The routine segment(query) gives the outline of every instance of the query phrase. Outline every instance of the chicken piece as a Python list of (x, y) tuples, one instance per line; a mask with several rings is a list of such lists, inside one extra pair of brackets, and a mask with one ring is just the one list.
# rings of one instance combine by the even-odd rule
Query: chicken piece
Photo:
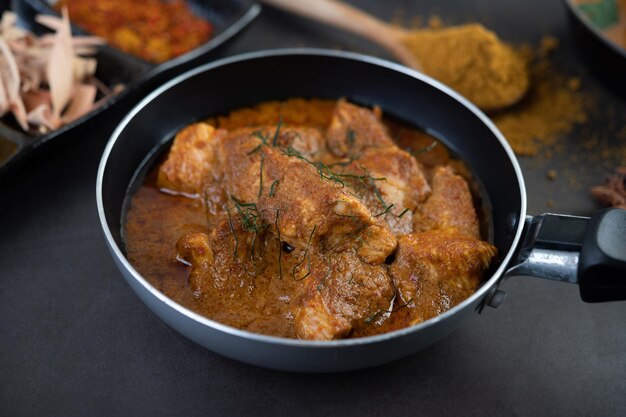
[(257, 201), (257, 208), (267, 223), (275, 222), (284, 240), (297, 247), (301, 248), (312, 243), (315, 244), (321, 239), (337, 250), (349, 243), (358, 246), (357, 252), (364, 261), (373, 264), (382, 264), (396, 247), (396, 239), (386, 225), (379, 225), (365, 205), (353, 195), (340, 182), (325, 175), (318, 167), (298, 154), (286, 153), (270, 148), (264, 151), (263, 189)]
[(393, 233), (397, 236), (413, 232), (413, 213), (417, 208), (430, 194), (430, 188), (416, 160), (406, 152), (394, 145), (383, 148), (365, 150), (361, 156), (347, 166), (339, 169), (342, 173), (355, 176), (351, 178), (346, 178), (350, 186), (375, 216), (388, 225)]
[[(241, 129), (230, 133), (215, 128), (205, 123), (196, 123), (185, 128), (177, 134), (167, 159), (160, 168), (157, 183), (162, 188), (176, 192), (193, 195), (200, 195), (208, 181), (221, 182), (223, 178), (236, 178), (245, 160), (256, 161), (257, 166), (247, 164), (249, 169), (259, 174), (258, 158), (250, 153), (265, 141), (272, 142), (274, 133), (267, 129)], [(318, 130), (307, 128), (285, 129), (280, 131), (277, 142), (282, 146), (290, 146), (304, 154), (313, 156), (323, 150), (323, 140)], [(238, 190), (248, 190), (251, 197), (255, 190), (250, 188), (251, 184), (239, 184)], [(251, 178), (253, 175), (242, 175), (243, 178)], [(247, 196), (239, 195), (245, 200)]]
[(298, 128), (300, 129), (287, 130), (286, 135), (280, 135), (278, 141), (278, 146), (284, 148), (288, 148), (290, 147), (308, 158), (314, 160), (320, 159), (326, 151), (326, 141), (319, 130), (312, 128)]
[[(166, 160), (160, 167), (157, 183), (160, 188), (193, 196), (199, 196), (209, 182), (218, 183), (205, 193), (211, 200), (215, 200), (215, 195), (234, 194), (243, 200), (251, 201), (258, 190), (258, 184), (243, 183), (239, 181), (223, 193), (223, 183), (232, 183), (224, 179), (241, 177), (253, 179), (253, 172), (259, 173), (259, 162), (258, 155), (253, 155), (256, 148), (265, 141), (272, 142), (274, 133), (266, 129), (242, 129), (229, 133), (224, 130), (216, 129), (205, 123), (196, 123), (185, 128), (177, 134)], [(282, 146), (289, 146), (308, 155), (313, 155), (323, 151), (323, 139), (317, 129), (303, 128), (299, 129), (281, 129), (277, 142)], [(246, 175), (240, 175), (242, 166), (246, 166), (251, 172)], [(245, 195), (239, 191), (244, 189)], [(211, 209), (213, 214), (217, 209)], [(219, 201), (223, 204), (223, 197)]]
[(256, 129), (241, 129), (229, 133), (221, 142), (215, 151), (216, 158), (211, 164), (212, 175), (207, 180), (207, 195), (219, 195), (218, 200), (232, 207), (234, 201), (238, 201), (244, 204), (252, 204), (256, 202), (259, 193), (261, 162), (261, 149), (265, 146), (260, 138), (255, 135)]
[(480, 238), (479, 221), (473, 203), (472, 197), (467, 183), (463, 178), (455, 174), (449, 166), (442, 166), (435, 170), (431, 186), (432, 193), (425, 203), (418, 208), (413, 217), (413, 230), (417, 232), (450, 227), (455, 228), (460, 232), (476, 238)]
[(372, 111), (343, 101), (338, 101), (327, 135), (327, 148), (337, 157), (350, 158), (346, 161), (333, 164), (335, 170), (345, 175), (345, 179), (374, 215), (389, 226), (394, 234), (399, 235), (413, 232), (412, 215), (418, 206), (430, 194), (430, 188), (418, 163), (410, 154), (397, 147), (388, 134), (378, 115)]
[(166, 160), (159, 169), (157, 183), (160, 188), (179, 193), (191, 195), (200, 195), (204, 185), (209, 177), (213, 168), (217, 164), (216, 153), (218, 146), (226, 135), (226, 131), (216, 129), (206, 123), (198, 123), (188, 126), (178, 133), (175, 138)]
[(318, 160), (326, 150), (326, 142), (320, 131), (316, 128), (304, 127), (286, 127), (281, 124), (274, 127), (267, 127), (259, 129), (242, 129), (235, 131), (244, 134), (251, 134), (263, 142), (271, 146), (286, 149), (290, 148), (301, 154), (311, 160)]
[(353, 329), (368, 325), (368, 319), (381, 311), (389, 309), (395, 293), (390, 275), (384, 266), (375, 266), (364, 263), (353, 253), (349, 252), (329, 255), (327, 260), (323, 261), (318, 257), (312, 265), (312, 272), (304, 284), (301, 305), (295, 316), (295, 329), (298, 337), (304, 339), (329, 340), (347, 337)]
[(440, 229), (410, 234), (400, 238), (395, 261), (389, 268), (395, 285), (402, 300), (411, 310), (411, 325), (421, 322), (448, 310), (468, 297), (475, 291), (490, 263), (497, 252), (496, 248), (488, 243), (451, 229)]
[(253, 319), (258, 311), (262, 310), (269, 299), (266, 295), (271, 277), (262, 274), (268, 266), (267, 257), (262, 253), (266, 237), (264, 233), (254, 233), (243, 230), (241, 222), (236, 219), (223, 221), (208, 234), (201, 232), (194, 232), (184, 235), (177, 243), (177, 258), (183, 260), (190, 265), (189, 283), (194, 296), (200, 303), (211, 303), (210, 308), (223, 314), (235, 310), (231, 315), (221, 317), (226, 323), (241, 328), (247, 326)]
[(389, 229), (387, 225), (376, 225), (374, 224), (367, 227), (355, 237), (354, 235), (347, 235), (343, 238), (353, 239), (357, 244), (356, 249), (357, 253), (361, 259), (371, 264), (376, 265), (383, 263), (392, 255), (397, 246), (397, 239)]
[[(241, 223), (233, 219), (224, 221), (208, 234), (201, 232), (193, 232), (183, 236), (177, 244), (178, 258), (184, 260), (192, 266), (189, 279), (192, 290), (196, 296), (213, 291), (229, 292), (223, 296), (232, 297), (230, 292), (249, 291), (254, 283), (250, 276), (252, 272), (260, 274), (267, 266), (260, 253), (264, 236), (246, 232), (241, 227)], [(252, 247), (252, 239), (256, 240), (255, 247)]]
[(249, 203), (257, 200), (260, 194), (259, 190), (262, 185), (268, 193), (271, 183), (261, 176), (261, 160), (263, 160), (264, 170), (267, 162), (265, 156), (269, 153), (283, 153), (288, 149), (307, 159), (311, 158), (324, 151), (324, 142), (319, 131), (311, 128), (281, 128), (276, 137), (276, 146), (274, 146), (274, 138), (276, 134), (276, 127), (272, 128), (247, 128), (235, 130), (225, 138), (217, 152), (217, 163), (214, 167), (216, 188), (222, 188), (226, 196), (232, 196), (241, 201)]
[(365, 149), (372, 148), (378, 148), (390, 146), (395, 146), (392, 140), (389, 136), (384, 125), (380, 122), (380, 112), (376, 113), (368, 109), (351, 104), (344, 100), (340, 100), (337, 104), (330, 124), (326, 134), (327, 142), (327, 146), (331, 153), (337, 157), (343, 158), (360, 155)]
[(288, 145), (284, 147), (273, 146), (273, 139), (248, 129), (237, 131), (225, 141), (221, 151), (222, 175), (219, 182), (237, 206), (243, 207), (252, 203), (265, 223), (277, 225), (282, 239), (295, 247), (302, 249), (323, 239), (329, 242), (359, 244), (359, 255), (369, 263), (381, 264), (395, 250), (396, 240), (387, 227), (382, 226), (374, 219), (366, 206), (349, 192), (340, 180), (324, 170), (306, 155), (296, 150), (297, 142), (286, 142), (293, 139), (299, 140), (308, 136), (317, 140), (320, 134), (311, 129), (282, 130), (276, 142)]
[(214, 263), (214, 254), (209, 244), (209, 238), (207, 234), (203, 232), (194, 232), (184, 235), (177, 243), (177, 258), (183, 260), (190, 265), (198, 266), (199, 265), (209, 265)]

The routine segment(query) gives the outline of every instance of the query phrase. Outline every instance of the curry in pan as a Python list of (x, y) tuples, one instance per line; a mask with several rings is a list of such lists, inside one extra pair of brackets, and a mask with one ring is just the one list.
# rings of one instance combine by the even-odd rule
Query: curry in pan
[(160, 159), (131, 200), (125, 227), (127, 258), (144, 277), (173, 300), (212, 319), (240, 329), (282, 337), (324, 340), (373, 335), (413, 325), (438, 315), (464, 300), (476, 290), (496, 253), (496, 248), (484, 240), (467, 169), (430, 135), (383, 118), (380, 110), (361, 107), (343, 100), (336, 101), (295, 99), (284, 102), (271, 102), (187, 126), (177, 134), (169, 151)]

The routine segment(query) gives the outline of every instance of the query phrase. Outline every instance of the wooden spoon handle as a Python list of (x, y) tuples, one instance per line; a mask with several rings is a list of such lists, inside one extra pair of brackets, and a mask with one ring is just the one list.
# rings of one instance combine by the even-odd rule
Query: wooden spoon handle
[(356, 8), (334, 0), (261, 0), (266, 4), (291, 13), (337, 28), (356, 34), (382, 46), (391, 52), (404, 63), (415, 68), (420, 69), (417, 59), (411, 55), (401, 43), (400, 39), (406, 32), (400, 28), (396, 28)]

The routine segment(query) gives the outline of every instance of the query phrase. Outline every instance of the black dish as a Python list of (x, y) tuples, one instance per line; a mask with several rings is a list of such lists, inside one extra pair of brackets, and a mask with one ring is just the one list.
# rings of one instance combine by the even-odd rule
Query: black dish
[[(125, 89), (103, 105), (77, 120), (49, 133), (34, 137), (6, 125), (1, 125), (0, 135), (15, 145), (16, 149), (10, 157), (0, 162), (0, 174), (42, 145), (51, 141), (57, 142), (69, 142), (74, 139), (88, 140), (94, 129), (101, 129), (116, 122), (107, 117), (112, 107), (124, 106), (128, 110), (141, 96), (140, 90), (150, 90), (168, 78), (193, 67), (208, 60), (211, 52), (245, 28), (260, 13), (260, 6), (248, 0), (191, 0), (194, 10), (198, 10), (200, 15), (210, 20), (214, 27), (214, 34), (208, 42), (183, 55), (157, 65), (152, 64), (108, 46), (101, 47), (97, 55), (98, 65), (96, 77), (109, 86), (121, 83), (125, 85)], [(20, 25), (39, 35), (47, 30), (34, 20), (37, 14), (50, 14), (59, 15), (43, 0), (21, 0), (12, 3), (12, 7), (18, 16)], [(73, 33), (84, 34), (86, 33), (73, 25)], [(2, 11), (8, 10), (8, 2), (4, 2)]]
[(600, 30), (592, 24), (582, 11), (578, 9), (572, 0), (563, 0), (566, 7), (571, 27), (577, 42), (577, 50), (597, 79), (604, 84), (610, 90), (614, 90), (626, 97), (626, 56), (626, 49), (609, 40)]

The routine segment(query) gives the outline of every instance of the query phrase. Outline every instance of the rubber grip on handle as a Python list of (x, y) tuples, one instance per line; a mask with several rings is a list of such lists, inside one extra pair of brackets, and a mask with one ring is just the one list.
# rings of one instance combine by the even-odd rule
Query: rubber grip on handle
[(626, 300), (626, 209), (606, 209), (597, 212), (590, 218), (579, 259), (578, 272), (578, 278), (581, 298), (587, 302), (597, 302), (621, 300)]

